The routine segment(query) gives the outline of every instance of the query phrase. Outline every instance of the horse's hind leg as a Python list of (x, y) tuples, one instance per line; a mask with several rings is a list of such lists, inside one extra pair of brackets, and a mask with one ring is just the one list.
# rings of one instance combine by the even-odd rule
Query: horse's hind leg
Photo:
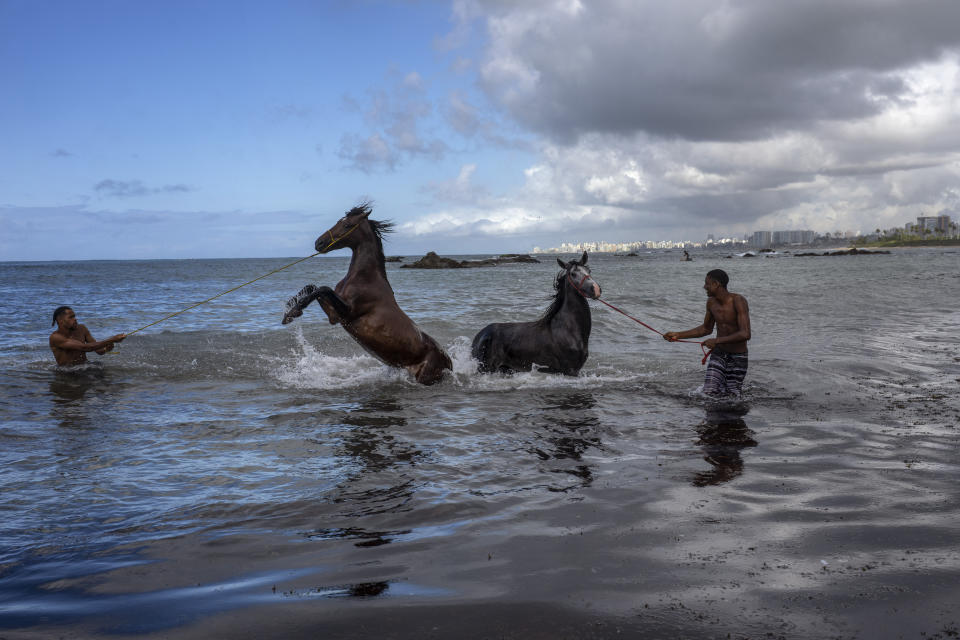
[(425, 385), (432, 385), (442, 380), (444, 370), (452, 370), (452, 362), (448, 355), (438, 347), (429, 352), (426, 358), (420, 363), (408, 369), (418, 382)]

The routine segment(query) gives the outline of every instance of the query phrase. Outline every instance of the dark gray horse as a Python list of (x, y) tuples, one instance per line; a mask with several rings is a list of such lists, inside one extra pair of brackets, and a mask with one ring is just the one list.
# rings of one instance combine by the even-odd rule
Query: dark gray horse
[(591, 330), (591, 316), (589, 306), (584, 296), (596, 299), (601, 295), (601, 288), (592, 278), (586, 264), (588, 256), (585, 251), (580, 261), (558, 262), (562, 270), (556, 277), (554, 285), (556, 293), (550, 306), (539, 320), (528, 322), (489, 324), (475, 336), (472, 343), (472, 356), (479, 361), (478, 371), (508, 373), (519, 371), (530, 371), (533, 365), (538, 365), (538, 371), (576, 376), (588, 357), (588, 343)]

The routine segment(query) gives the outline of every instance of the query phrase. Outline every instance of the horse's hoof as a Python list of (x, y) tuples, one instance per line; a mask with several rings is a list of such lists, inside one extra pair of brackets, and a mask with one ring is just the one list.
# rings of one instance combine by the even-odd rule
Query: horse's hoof
[(282, 321), (283, 326), (291, 322), (297, 317), (302, 316), (302, 311), (295, 309), (289, 311), (283, 316)]

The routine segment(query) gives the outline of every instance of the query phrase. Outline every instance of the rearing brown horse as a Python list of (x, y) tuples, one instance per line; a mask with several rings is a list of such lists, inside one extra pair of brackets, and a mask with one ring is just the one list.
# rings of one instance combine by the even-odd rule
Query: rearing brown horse
[(368, 219), (373, 207), (363, 204), (350, 210), (332, 227), (316, 240), (315, 249), (321, 253), (344, 248), (352, 249), (352, 257), (347, 274), (335, 287), (308, 285), (288, 301), (282, 323), (287, 324), (302, 314), (305, 307), (316, 300), (327, 315), (331, 324), (340, 324), (367, 352), (390, 366), (405, 368), (422, 384), (433, 384), (442, 379), (444, 369), (452, 369), (452, 361), (434, 339), (422, 331), (399, 307), (387, 278), (381, 237), (392, 230), (392, 224)]

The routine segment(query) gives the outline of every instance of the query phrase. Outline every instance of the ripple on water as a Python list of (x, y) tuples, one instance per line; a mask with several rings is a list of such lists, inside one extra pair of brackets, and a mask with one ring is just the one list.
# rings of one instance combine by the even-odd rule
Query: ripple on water
[[(943, 279), (932, 303), (912, 276), (953, 271), (916, 254), (890, 265), (849, 262), (844, 269), (790, 259), (724, 262), (751, 303), (755, 324), (745, 398), (725, 407), (698, 394), (703, 374), (696, 345), (670, 345), (615, 313), (595, 308), (590, 360), (578, 378), (528, 373), (506, 376), (478, 375), (469, 354), (470, 337), (486, 322), (537, 314), (554, 274), (552, 266), (466, 275), (407, 273), (398, 289), (407, 301), (428, 290), (411, 310), (453, 358), (454, 370), (439, 384), (426, 389), (367, 355), (341, 330), (311, 312), (293, 327), (277, 326), (277, 302), (309, 281), (335, 281), (347, 263), (331, 262), (279, 278), (229, 311), (251, 313), (234, 333), (209, 325), (223, 310), (127, 340), (118, 355), (75, 373), (55, 370), (42, 348), (17, 350), (1, 372), (0, 478), (5, 498), (0, 555), (2, 626), (35, 627), (44, 620), (66, 622), (60, 636), (78, 628), (135, 632), (208, 622), (234, 632), (240, 623), (328, 625), (346, 601), (364, 601), (364, 625), (396, 616), (408, 606), (425, 620), (452, 603), (475, 605), (492, 619), (504, 605), (518, 606), (518, 634), (537, 603), (559, 603), (552, 619), (587, 612), (593, 622), (651, 624), (668, 637), (876, 635), (905, 617), (915, 621), (909, 634), (942, 632), (958, 594), (957, 403), (954, 362), (956, 313), (931, 312), (959, 294), (960, 279)], [(703, 316), (702, 274), (667, 256), (630, 262), (598, 255), (593, 270), (613, 302), (665, 329)], [(135, 270), (146, 283), (191, 276), (198, 290), (224, 280), (223, 264), (207, 277), (200, 265), (164, 277), (164, 264)], [(120, 324), (160, 311), (174, 300), (157, 286), (158, 300), (103, 311)], [(9, 319), (21, 342), (43, 343), (47, 335), (23, 323), (29, 309), (20, 307)], [(100, 286), (130, 278), (122, 266), (99, 277)], [(467, 298), (434, 314), (454, 293)], [(497, 301), (470, 295), (502, 290)]]

